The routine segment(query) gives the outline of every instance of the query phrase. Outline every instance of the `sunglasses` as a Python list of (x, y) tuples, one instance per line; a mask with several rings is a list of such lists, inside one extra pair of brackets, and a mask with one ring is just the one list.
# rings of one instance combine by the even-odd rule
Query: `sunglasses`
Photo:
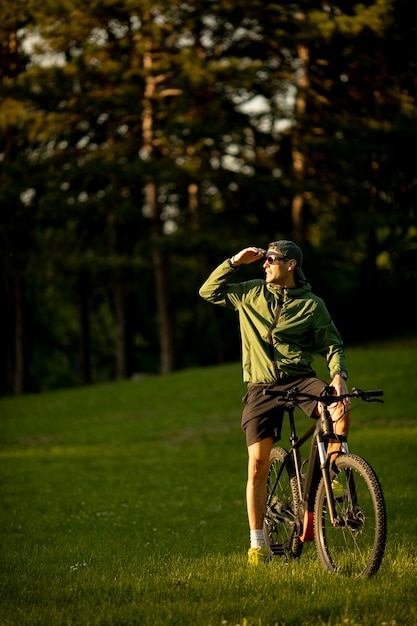
[(267, 264), (273, 264), (277, 261), (287, 261), (291, 260), (289, 258), (285, 256), (269, 255), (265, 257), (265, 261), (269, 263)]

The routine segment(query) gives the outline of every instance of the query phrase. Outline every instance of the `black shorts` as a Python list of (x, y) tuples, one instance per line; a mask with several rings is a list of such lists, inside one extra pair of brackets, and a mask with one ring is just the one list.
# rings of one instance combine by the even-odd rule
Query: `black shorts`
[[(284, 383), (277, 385), (258, 384), (248, 383), (248, 390), (243, 399), (245, 406), (243, 410), (241, 426), (246, 434), (247, 447), (266, 438), (273, 437), (275, 443), (280, 440), (284, 410), (284, 399), (276, 396), (262, 394), (265, 388), (285, 390), (295, 387), (302, 392), (318, 395), (328, 383), (315, 377), (291, 378)], [(317, 406), (317, 402), (313, 400), (307, 400), (296, 404), (310, 417), (316, 418), (314, 412)]]

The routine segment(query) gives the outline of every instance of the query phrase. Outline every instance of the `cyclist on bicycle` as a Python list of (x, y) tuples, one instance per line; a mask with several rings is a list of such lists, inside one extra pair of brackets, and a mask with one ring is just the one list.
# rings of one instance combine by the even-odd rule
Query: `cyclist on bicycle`
[[(245, 432), (248, 450), (247, 509), (250, 532), (249, 565), (263, 564), (268, 556), (262, 530), (266, 504), (266, 485), (271, 447), (280, 439), (283, 414), (283, 401), (276, 397), (262, 394), (266, 386), (285, 390), (296, 385), (300, 391), (318, 395), (327, 383), (317, 378), (311, 366), (316, 353), (326, 358), (332, 385), (337, 396), (347, 393), (345, 356), (341, 337), (322, 299), (313, 294), (302, 270), (303, 251), (294, 243), (286, 239), (269, 243), (267, 250), (253, 246), (245, 248), (220, 264), (212, 273), (200, 289), (200, 296), (210, 302), (238, 311), (241, 338), (243, 377), (247, 385), (247, 393), (243, 399), (242, 427)], [(347, 401), (330, 406), (330, 410), (336, 434), (348, 434), (350, 405)], [(265, 279), (234, 282), (239, 266), (264, 260)], [(315, 418), (319, 416), (317, 404), (312, 401), (300, 403), (300, 408), (309, 416)], [(339, 449), (339, 443), (329, 445), (329, 451)]]

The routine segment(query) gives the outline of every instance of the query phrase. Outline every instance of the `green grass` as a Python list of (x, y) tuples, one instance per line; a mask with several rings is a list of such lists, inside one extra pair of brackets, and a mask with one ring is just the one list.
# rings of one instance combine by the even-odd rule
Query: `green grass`
[[(244, 391), (239, 364), (191, 370), (167, 376), (0, 400), (1, 557), (0, 582), (0, 626), (40, 625), (57, 626), (125, 626), (130, 625), (263, 626), (304, 624), (308, 626), (382, 626), (417, 625), (416, 577), (417, 475), (415, 457), (417, 438), (417, 403), (415, 395), (417, 356), (415, 345), (348, 350), (351, 386), (384, 389), (386, 403), (363, 405), (352, 412), (351, 450), (365, 457), (380, 477), (386, 498), (389, 528), (386, 553), (379, 574), (370, 580), (352, 580), (327, 574), (318, 563), (314, 544), (307, 544), (300, 559), (289, 563), (279, 560), (264, 568), (249, 570), (246, 565), (248, 535), (245, 502), (246, 449), (240, 419)], [(298, 412), (300, 428), (309, 421)]]

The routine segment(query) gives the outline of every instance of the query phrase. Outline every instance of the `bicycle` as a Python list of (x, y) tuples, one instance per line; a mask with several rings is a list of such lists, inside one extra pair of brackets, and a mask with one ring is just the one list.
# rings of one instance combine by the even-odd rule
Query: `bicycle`
[[(359, 456), (349, 452), (346, 437), (335, 434), (328, 406), (346, 398), (355, 398), (370, 402), (384, 402), (377, 397), (384, 395), (382, 391), (364, 391), (354, 388), (351, 393), (335, 397), (333, 387), (326, 386), (320, 396), (299, 392), (296, 387), (285, 392), (266, 388), (263, 393), (273, 394), (285, 398), (285, 410), (289, 420), (291, 450), (287, 450), (280, 446), (273, 447), (270, 456), (270, 465), (267, 483), (267, 503), (263, 528), (265, 538), (271, 557), (283, 555), (288, 558), (301, 556), (304, 543), (315, 541), (319, 558), (324, 568), (330, 572), (359, 577), (369, 577), (377, 573), (382, 561), (386, 540), (386, 511), (383, 493), (379, 480), (369, 463)], [(294, 408), (304, 399), (317, 400), (321, 416), (311, 428), (298, 439), (294, 419)], [(328, 441), (339, 441), (342, 448), (340, 452), (327, 454)], [(302, 461), (300, 447), (311, 438), (309, 457)]]

